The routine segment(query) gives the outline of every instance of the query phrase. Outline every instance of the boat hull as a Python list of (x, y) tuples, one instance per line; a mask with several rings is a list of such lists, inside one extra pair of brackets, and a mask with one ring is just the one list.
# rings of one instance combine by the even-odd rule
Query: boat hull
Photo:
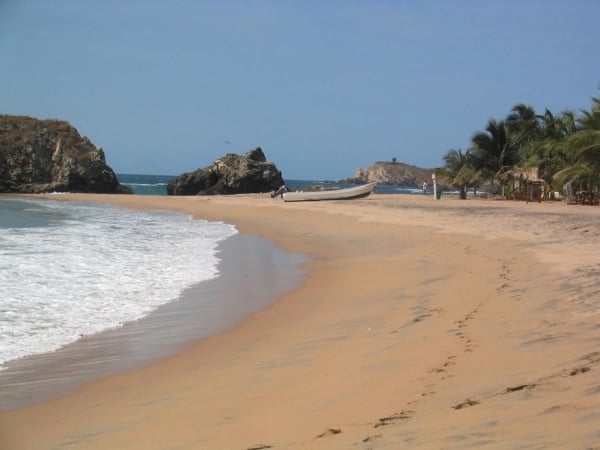
[(300, 191), (283, 193), (283, 201), (289, 202), (300, 201), (312, 201), (335, 200), (346, 200), (366, 197), (374, 190), (376, 183), (367, 184), (350, 188), (336, 190), (316, 191), (304, 192)]

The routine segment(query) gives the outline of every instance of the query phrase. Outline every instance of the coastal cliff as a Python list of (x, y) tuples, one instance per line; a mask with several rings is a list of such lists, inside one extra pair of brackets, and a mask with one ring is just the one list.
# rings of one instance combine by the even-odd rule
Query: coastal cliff
[(358, 168), (354, 176), (342, 181), (346, 183), (365, 184), (365, 183), (374, 182), (382, 184), (412, 186), (412, 185), (420, 187), (425, 181), (429, 183), (431, 182), (432, 169), (425, 169), (399, 162), (377, 162), (366, 169)]
[(210, 195), (256, 193), (275, 191), (285, 183), (281, 173), (273, 163), (267, 161), (261, 148), (257, 147), (243, 155), (230, 153), (214, 161), (212, 165), (189, 173), (182, 174), (167, 184), (167, 195)]
[(58, 192), (107, 193), (132, 193), (128, 187), (120, 185), (114, 172), (106, 163), (103, 150), (93, 145), (87, 137), (82, 137), (75, 128), (65, 121), (55, 120), (41, 120), (24, 116), (0, 115), (0, 192), (31, 193)]

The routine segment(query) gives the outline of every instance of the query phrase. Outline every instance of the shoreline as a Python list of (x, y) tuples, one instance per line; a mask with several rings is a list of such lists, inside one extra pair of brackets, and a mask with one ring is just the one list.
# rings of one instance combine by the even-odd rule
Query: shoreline
[[(222, 198), (141, 198), (71, 195), (78, 199), (115, 202), (124, 206), (189, 211), (202, 218), (233, 223), (241, 231), (267, 237), (288, 252), (309, 254), (307, 278), (301, 285), (229, 331), (195, 343), (189, 350), (146, 367), (93, 382), (57, 400), (0, 414), (0, 430), (13, 430), (0, 443), (7, 449), (16, 441), (23, 448), (57, 448), (68, 442), (72, 448), (160, 448), (177, 445), (188, 448), (404, 448), (474, 448), (522, 447), (583, 448), (600, 444), (595, 425), (600, 414), (600, 354), (596, 351), (600, 263), (596, 254), (600, 237), (600, 210), (593, 207), (450, 199), (437, 200), (398, 195), (374, 195), (361, 201), (289, 205), (257, 195)], [(33, 424), (36, 436), (26, 433)]]
[[(212, 335), (225, 332), (258, 310), (265, 308), (284, 292), (292, 289), (301, 282), (303, 271), (298, 267), (305, 259), (301, 255), (287, 254), (269, 242), (256, 236), (238, 233), (218, 243), (219, 276), (213, 279), (197, 283), (184, 290), (178, 298), (157, 308), (143, 318), (80, 339), (52, 352), (32, 355), (8, 362), (5, 369), (0, 372), (0, 412), (47, 401), (65, 395), (86, 383), (147, 365), (183, 351), (192, 343)], [(241, 288), (254, 292), (252, 296), (242, 296)]]

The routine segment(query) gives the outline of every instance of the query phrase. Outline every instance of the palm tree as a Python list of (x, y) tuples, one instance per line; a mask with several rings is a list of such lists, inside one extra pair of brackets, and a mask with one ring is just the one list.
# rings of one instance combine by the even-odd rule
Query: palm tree
[(569, 152), (565, 150), (564, 142), (567, 137), (575, 133), (577, 129), (577, 125), (575, 115), (572, 111), (566, 111), (557, 116), (553, 115), (550, 110), (546, 109), (544, 115), (537, 116), (539, 125), (537, 130), (535, 139), (530, 139), (528, 143), (527, 159), (523, 162), (525, 167), (536, 167), (538, 170), (538, 176), (545, 181), (545, 188), (546, 192), (554, 190), (555, 175), (569, 166), (572, 162)]
[(583, 116), (576, 121), (580, 124), (580, 129), (565, 140), (564, 147), (572, 157), (573, 165), (559, 174), (562, 182), (579, 182), (584, 186), (585, 190), (597, 190), (600, 186), (600, 98), (592, 98), (593, 104), (590, 111), (582, 111)]
[(521, 152), (526, 152), (529, 148), (529, 144), (539, 140), (542, 132), (540, 122), (541, 117), (535, 111), (533, 107), (521, 103), (514, 106), (506, 119), (506, 124), (512, 136), (514, 143), (518, 145)]
[(451, 149), (443, 158), (445, 162), (445, 167), (436, 169), (436, 174), (441, 178), (446, 180), (455, 187), (460, 188), (460, 199), (467, 199), (466, 190), (468, 186), (475, 178), (475, 171), (471, 164), (472, 159), (471, 154), (468, 150), (463, 154), (461, 149)]
[(538, 127), (538, 119), (539, 117), (536, 113), (533, 107), (521, 103), (516, 105), (511, 109), (511, 113), (507, 116), (506, 121), (507, 125), (511, 128), (524, 131), (531, 135)]
[(509, 127), (505, 121), (497, 121), (490, 118), (485, 132), (479, 132), (472, 136), (472, 154), (473, 159), (472, 163), (474, 168), (481, 171), (482, 174), (490, 180), (492, 194), (493, 190), (494, 181), (505, 172), (509, 170), (519, 162), (520, 158), (518, 146), (514, 144), (515, 139), (512, 136)]

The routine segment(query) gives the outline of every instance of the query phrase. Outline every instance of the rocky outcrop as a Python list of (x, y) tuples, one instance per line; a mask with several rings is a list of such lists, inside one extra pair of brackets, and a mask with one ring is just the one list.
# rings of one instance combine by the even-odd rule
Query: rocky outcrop
[(212, 165), (189, 173), (185, 173), (170, 181), (167, 187), (167, 195), (212, 195), (269, 192), (277, 189), (284, 184), (281, 173), (273, 163), (267, 161), (262, 149), (259, 147), (243, 155), (228, 154), (214, 161)]
[(131, 193), (128, 187), (120, 185), (114, 172), (106, 163), (103, 150), (94, 146), (87, 137), (80, 136), (77, 130), (65, 121), (53, 120), (39, 120), (32, 117), (0, 115), (0, 192), (31, 193), (57, 192), (114, 193)]
[(340, 182), (349, 183), (363, 184), (371, 182), (376, 182), (380, 184), (411, 186), (416, 186), (421, 187), (424, 181), (431, 182), (432, 169), (425, 169), (410, 165), (398, 162), (377, 162), (366, 169), (358, 168), (354, 176)]

